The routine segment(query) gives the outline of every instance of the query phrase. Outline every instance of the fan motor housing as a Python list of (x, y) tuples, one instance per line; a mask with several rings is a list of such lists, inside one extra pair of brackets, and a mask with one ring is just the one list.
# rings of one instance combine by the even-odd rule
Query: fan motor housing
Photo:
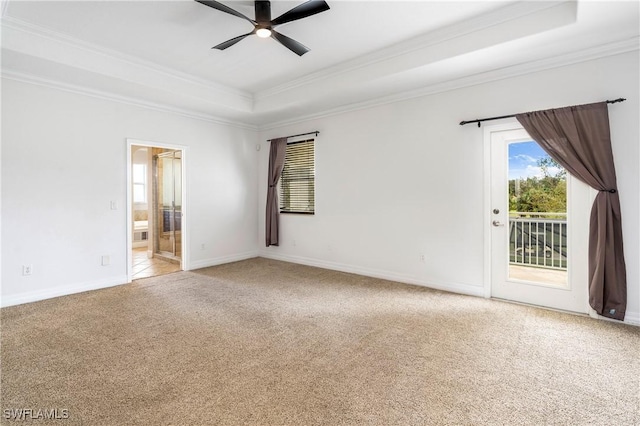
[(255, 19), (258, 24), (266, 24), (268, 25), (271, 21), (271, 10), (270, 1), (255, 1)]

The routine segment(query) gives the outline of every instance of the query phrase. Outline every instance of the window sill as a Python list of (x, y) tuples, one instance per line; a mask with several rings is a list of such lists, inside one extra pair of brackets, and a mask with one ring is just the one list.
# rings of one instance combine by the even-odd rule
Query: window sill
[(313, 215), (316, 213), (314, 212), (296, 211), (285, 211), (281, 210), (280, 213), (283, 214), (296, 214), (309, 215)]

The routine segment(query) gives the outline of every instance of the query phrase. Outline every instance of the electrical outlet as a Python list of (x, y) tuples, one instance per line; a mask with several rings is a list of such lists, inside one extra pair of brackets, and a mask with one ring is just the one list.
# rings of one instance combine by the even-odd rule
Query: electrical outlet
[(23, 265), (22, 268), (22, 275), (24, 276), (28, 276), (32, 275), (33, 270), (32, 269), (32, 265)]
[(426, 260), (425, 254), (420, 254), (420, 261), (424, 263)]
[(101, 265), (104, 266), (108, 266), (110, 263), (110, 257), (107, 255), (103, 255), (101, 259)]
[(206, 246), (205, 243), (202, 243), (201, 246), (201, 250), (205, 250)]

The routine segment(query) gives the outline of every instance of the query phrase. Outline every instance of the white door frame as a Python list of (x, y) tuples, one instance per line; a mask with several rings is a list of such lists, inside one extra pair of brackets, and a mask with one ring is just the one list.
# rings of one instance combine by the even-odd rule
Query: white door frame
[(516, 120), (512, 122), (483, 127), (483, 172), (484, 194), (483, 205), (484, 209), (483, 216), (484, 225), (483, 229), (484, 247), (484, 274), (483, 278), (484, 288), (484, 298), (491, 298), (492, 282), (492, 240), (491, 242), (492, 228), (491, 222), (492, 220), (491, 211), (492, 207), (491, 154), (491, 133), (518, 129), (522, 127)]
[(132, 174), (132, 157), (131, 152), (132, 146), (154, 147), (175, 150), (180, 150), (182, 153), (182, 165), (181, 169), (182, 187), (182, 207), (181, 220), (182, 236), (181, 241), (182, 251), (181, 262), (182, 270), (190, 270), (188, 251), (189, 231), (187, 212), (189, 204), (187, 190), (187, 171), (188, 148), (189, 147), (182, 145), (126, 138), (127, 165), (127, 241), (126, 245), (127, 249), (127, 275), (128, 283), (131, 283), (133, 279), (133, 261), (132, 257), (133, 231), (133, 219), (132, 215), (133, 207)]
[[(483, 294), (485, 298), (492, 298), (492, 278), (493, 274), (492, 249), (492, 240), (493, 228), (491, 223), (493, 219), (492, 214), (492, 180), (491, 157), (491, 134), (497, 132), (516, 130), (521, 130), (522, 126), (515, 119), (505, 123), (484, 127), (483, 140), (483, 154), (484, 168), (483, 172), (484, 194), (483, 204), (484, 208), (483, 216), (484, 224), (483, 230), (484, 238), (484, 259)], [(584, 282), (583, 286), (588, 286), (588, 275), (586, 269), (578, 271), (576, 267), (579, 262), (578, 256), (572, 256), (570, 263), (569, 281), (575, 276), (575, 281), (572, 281), (570, 285), (576, 285), (577, 281)], [(582, 236), (577, 238), (575, 232), (572, 232), (573, 247), (577, 241), (586, 246), (588, 239), (588, 233)], [(590, 207), (596, 195), (594, 189), (589, 189), (589, 196), (591, 200)], [(585, 297), (584, 304), (584, 313), (589, 313), (588, 297)], [(568, 201), (571, 197), (571, 191), (567, 191)], [(586, 251), (583, 256), (586, 258)]]

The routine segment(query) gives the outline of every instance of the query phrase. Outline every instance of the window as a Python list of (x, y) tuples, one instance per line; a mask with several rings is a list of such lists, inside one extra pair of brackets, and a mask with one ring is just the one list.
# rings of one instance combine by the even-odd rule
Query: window
[(297, 142), (287, 144), (285, 162), (282, 174), (280, 180), (280, 211), (283, 213), (291, 213), (314, 214), (315, 208), (315, 172), (314, 149), (314, 139)]
[(132, 171), (133, 193), (133, 203), (147, 203), (146, 188), (146, 164), (135, 164), (134, 162)]

